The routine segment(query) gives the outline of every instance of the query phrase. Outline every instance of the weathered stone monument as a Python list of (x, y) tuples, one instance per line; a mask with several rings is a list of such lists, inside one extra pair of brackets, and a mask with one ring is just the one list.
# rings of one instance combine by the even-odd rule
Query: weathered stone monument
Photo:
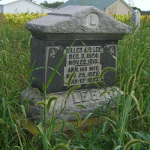
[(133, 11), (133, 12), (131, 16), (131, 22), (134, 26), (138, 26), (137, 27), (136, 31), (138, 31), (140, 27), (141, 15), (139, 11), (137, 10)]
[[(64, 101), (65, 101), (67, 93), (67, 81), (72, 72), (76, 71), (70, 86), (81, 85), (81, 89), (72, 93), (67, 101), (66, 105), (65, 110), (61, 115), (61, 119), (64, 119), (68, 121), (76, 120), (76, 116), (75, 116), (69, 112), (74, 111), (79, 112), (82, 118), (88, 113), (99, 107), (103, 104), (109, 99), (117, 96), (117, 92), (111, 90), (108, 95), (108, 93), (101, 96), (105, 89), (100, 89), (95, 86), (91, 86), (87, 89), (86, 85), (91, 82), (94, 77), (99, 75), (102, 70), (107, 67), (112, 67), (116, 68), (116, 60), (117, 56), (118, 40), (121, 40), (123, 36), (131, 30), (131, 27), (118, 21), (113, 19), (113, 17), (98, 9), (94, 7), (90, 6), (68, 6), (57, 10), (51, 13), (44, 17), (26, 23), (26, 28), (31, 32), (33, 37), (31, 41), (31, 65), (35, 62), (34, 68), (44, 67), (42, 69), (34, 70), (31, 76), (37, 79), (32, 81), (32, 88), (26, 90), (21, 93), (22, 101), (26, 98), (31, 99), (30, 104), (29, 115), (33, 117), (37, 117), (43, 115), (43, 111), (44, 110), (40, 111), (41, 107), (35, 105), (35, 103), (42, 100), (43, 98), (39, 96), (37, 92), (32, 89), (37, 87), (41, 92), (42, 96), (42, 83), (47, 84), (46, 83), (53, 72), (53, 69), (56, 67), (60, 60), (73, 42), (75, 41), (74, 45), (70, 49), (58, 70), (59, 74), (56, 73), (52, 81), (47, 89), (47, 97), (51, 94), (58, 96), (59, 98), (56, 105), (56, 109), (59, 109), (65, 105)], [(108, 90), (112, 87), (114, 87), (116, 82), (116, 71), (110, 71), (105, 74), (104, 79)], [(84, 105), (87, 109), (81, 109), (81, 107), (75, 107), (80, 104)], [(51, 110), (47, 115), (48, 119), (51, 115)]]

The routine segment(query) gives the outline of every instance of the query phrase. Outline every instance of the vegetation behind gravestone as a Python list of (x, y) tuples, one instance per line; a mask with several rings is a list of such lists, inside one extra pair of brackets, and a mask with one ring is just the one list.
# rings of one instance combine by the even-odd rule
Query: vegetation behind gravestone
[[(42, 5), (45, 7), (52, 8), (56, 8), (64, 3), (64, 2), (57, 1), (53, 3), (49, 3), (46, 1), (45, 1), (42, 3), (39, 4)], [(144, 11), (137, 7), (130, 7), (134, 10), (136, 10), (136, 9), (140, 11), (141, 15), (146, 15), (144, 14), (150, 15), (150, 10)]]
[(65, 2), (58, 2), (58, 1), (53, 3), (49, 3), (46, 1), (45, 1), (42, 3), (39, 4), (42, 5), (45, 7), (52, 8), (56, 8), (64, 3)]
[(132, 7), (133, 10), (139, 10), (142, 16), (143, 15), (147, 15), (145, 14), (150, 15), (150, 10), (144, 11), (139, 8), (135, 7)]
[[(122, 149), (127, 150), (132, 145), (131, 149), (136, 150), (136, 149), (147, 150), (150, 148), (150, 128), (149, 130), (150, 122), (150, 84), (150, 65), (149, 61), (150, 55), (150, 32), (149, 21), (145, 21), (143, 20), (141, 24), (141, 30), (137, 33), (125, 36), (123, 40), (119, 42), (118, 53), (118, 68), (117, 77), (118, 87), (124, 91), (132, 94), (132, 99), (133, 98), (126, 122), (124, 130), (120, 130), (120, 121), (123, 115), (121, 114), (126, 114), (127, 109), (123, 111), (124, 103), (126, 99), (117, 102), (116, 113), (110, 104), (106, 106), (108, 111), (104, 114), (100, 114), (100, 120), (104, 118), (104, 123), (97, 126), (89, 125), (89, 129), (84, 133), (80, 130), (73, 130), (74, 133), (68, 138), (65, 133), (61, 132), (52, 135), (50, 141), (51, 145), (56, 149), (55, 145), (59, 143), (63, 143), (73, 149), (86, 149), (88, 150), (97, 149), (101, 150), (106, 149)], [(10, 23), (5, 24), (3, 20), (0, 24), (0, 93), (0, 148), (5, 150), (18, 148), (23, 149), (42, 149), (41, 140), (40, 136), (33, 137), (28, 134), (25, 134), (20, 124), (21, 120), (25, 120), (26, 117), (24, 109), (19, 103), (20, 97), (20, 92), (30, 84), (29, 81), (31, 71), (30, 64), (30, 33), (23, 28), (16, 27)], [(135, 78), (133, 74), (137, 72), (137, 66), (142, 66), (142, 61), (145, 57), (145, 61), (143, 67), (138, 67), (141, 72), (141, 74), (134, 85), (134, 92), (130, 93), (130, 90), (126, 90), (129, 84)], [(12, 117), (14, 113), (23, 115), (22, 117), (18, 116), (15, 119)], [(59, 146), (63, 147), (65, 145), (58, 145)], [(4, 14), (0, 14), (1, 18)], [(129, 96), (125, 94), (125, 98)], [(122, 137), (122, 133), (124, 133), (123, 139)]]

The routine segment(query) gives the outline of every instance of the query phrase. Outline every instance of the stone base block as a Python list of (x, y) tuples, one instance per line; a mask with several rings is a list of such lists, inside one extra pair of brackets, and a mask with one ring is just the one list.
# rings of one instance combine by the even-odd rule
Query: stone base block
[[(105, 107), (107, 103), (111, 100), (111, 104), (114, 105), (113, 101), (114, 102), (118, 101), (118, 97), (123, 95), (123, 92), (121, 91), (116, 87), (108, 87), (104, 89), (87, 89), (74, 91), (66, 101), (67, 94), (67, 90), (66, 92), (62, 92), (47, 94), (46, 97), (48, 97), (50, 95), (54, 95), (59, 97), (57, 102), (55, 108), (52, 106), (54, 106), (54, 102), (52, 103), (51, 108), (49, 112), (47, 112), (47, 119), (50, 119), (51, 117), (52, 112), (53, 108), (54, 108), (56, 113), (55, 114), (56, 116), (59, 115), (61, 110), (63, 109), (63, 111), (56, 121), (60, 120), (59, 119), (67, 121), (73, 121), (77, 120), (77, 117), (73, 114), (70, 112), (78, 112), (81, 116), (82, 120), (88, 113), (95, 111), (93, 110), (100, 108), (103, 104), (103, 109), (104, 111), (106, 107)], [(43, 93), (40, 93), (35, 90), (36, 89), (30, 88), (29, 90), (29, 88), (21, 92), (21, 103), (25, 105), (27, 105), (27, 101), (28, 101), (29, 107), (28, 116), (37, 121), (37, 123), (41, 123), (39, 122), (43, 121), (44, 111), (44, 107), (42, 106), (37, 106), (36, 103), (40, 101), (43, 101), (44, 99)], [(80, 106), (83, 105), (86, 107), (86, 109)]]

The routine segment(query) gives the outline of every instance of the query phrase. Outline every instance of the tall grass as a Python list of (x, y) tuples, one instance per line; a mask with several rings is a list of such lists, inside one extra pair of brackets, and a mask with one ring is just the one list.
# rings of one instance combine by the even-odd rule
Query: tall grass
[[(31, 73), (30, 64), (30, 41), (29, 36), (30, 38), (30, 33), (23, 28), (17, 28), (13, 27), (5, 22), (4, 15), (0, 13), (0, 20), (1, 18), (0, 27), (0, 103), (1, 101), (0, 110), (0, 117), (1, 121), (0, 126), (0, 146), (4, 149), (13, 149), (13, 147), (19, 145), (23, 148), (20, 138), (20, 136), (24, 137), (23, 134), (22, 129), (19, 123), (21, 118), (17, 117), (16, 119), (13, 119), (13, 114), (18, 113), (18, 114), (24, 111), (24, 107), (19, 105), (20, 93), (21, 91), (29, 86), (29, 78)], [(26, 116), (22, 115), (22, 119)]]
[[(78, 113), (72, 112), (78, 119), (78, 125), (81, 124), (94, 113), (98, 114), (97, 124), (93, 125), (89, 124), (86, 132), (84, 132), (80, 129), (76, 129), (68, 123), (64, 121), (59, 122), (62, 126), (61, 130), (57, 133), (53, 133), (55, 122), (55, 114), (51, 119), (51, 127), (47, 131), (46, 121), (44, 124), (44, 128), (41, 123), (38, 127), (41, 136), (33, 137), (33, 139), (28, 139), (20, 124), (21, 119), (26, 119), (25, 107), (19, 104), (20, 96), (20, 92), (30, 86), (30, 82), (29, 81), (31, 72), (30, 63), (30, 42), (31, 34), (21, 26), (22, 27), (16, 27), (5, 23), (4, 15), (0, 14), (1, 23), (0, 24), (0, 99), (1, 103), (0, 108), (0, 145), (1, 149), (11, 149), (15, 148), (26, 149), (54, 149), (63, 148), (69, 149), (102, 150), (106, 149), (115, 150), (125, 150), (129, 149), (138, 150), (146, 150), (150, 149), (150, 74), (150, 65), (149, 61), (150, 55), (150, 28), (148, 22), (143, 20), (141, 28), (138, 32), (124, 36), (123, 40), (119, 42), (117, 64), (118, 64), (117, 71), (117, 85), (124, 93), (123, 97), (120, 96), (120, 91), (114, 89), (118, 94), (118, 100), (115, 105), (112, 105), (112, 101), (114, 104), (114, 98), (110, 99), (106, 106), (106, 112), (103, 111), (103, 106), (96, 110), (94, 110), (86, 116), (85, 120), (81, 121)], [(49, 97), (47, 100), (45, 91), (44, 101), (37, 104), (40, 105), (44, 105), (45, 109), (45, 116), (50, 107), (51, 102), (55, 97)], [(63, 131), (65, 124), (69, 126), (73, 133), (68, 137)], [(22, 117), (13, 118), (13, 113), (21, 114)], [(54, 76), (51, 76), (48, 83), (45, 85), (44, 92)], [(75, 89), (70, 89), (68, 96), (72, 91)], [(56, 67), (54, 74), (57, 70)], [(104, 119), (103, 123), (100, 122)], [(55, 100), (57, 100), (56, 96)]]
[(30, 33), (24, 29), (16, 27), (18, 28), (13, 27), (8, 24), (2, 24), (1, 22), (0, 27), (0, 50), (1, 66), (0, 85), (2, 91), (6, 93), (4, 94), (8, 94), (15, 90), (20, 91), (25, 88), (25, 87), (28, 83), (31, 69), (30, 68)]

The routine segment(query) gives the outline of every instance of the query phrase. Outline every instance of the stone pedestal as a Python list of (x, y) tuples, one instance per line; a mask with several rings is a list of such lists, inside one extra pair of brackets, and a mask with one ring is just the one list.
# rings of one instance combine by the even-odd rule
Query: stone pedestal
[[(81, 116), (82, 120), (88, 113), (90, 113), (99, 108), (103, 105), (103, 111), (106, 111), (106, 107), (105, 107), (108, 102), (111, 102), (112, 105), (116, 105), (115, 104), (120, 96), (120, 99), (123, 94), (117, 87), (109, 87), (105, 89), (85, 89), (74, 91), (66, 101), (67, 93), (68, 92), (61, 92), (53, 93), (50, 95), (54, 95), (58, 97), (59, 97), (55, 107), (55, 111), (57, 115), (59, 114), (61, 109), (65, 108), (61, 114), (58, 118), (58, 120), (60, 119), (68, 121), (72, 121), (77, 120), (76, 116), (73, 114), (70, 113), (73, 112), (78, 112)], [(43, 114), (44, 116), (43, 106), (36, 106), (35, 104), (40, 101), (43, 101), (43, 93), (40, 93), (40, 96), (39, 93), (37, 91), (32, 88), (26, 90), (21, 93), (21, 103), (25, 103), (25, 100), (28, 100), (29, 104), (29, 110), (28, 114), (30, 118), (34, 118), (39, 124), (42, 120), (43, 122)], [(53, 102), (50, 110), (47, 114), (47, 119), (50, 119), (51, 117), (52, 111), (54, 104), (54, 102)], [(86, 109), (85, 109), (77, 105), (82, 105), (86, 107)], [(46, 96), (47, 98), (50, 94), (47, 94)], [(91, 115), (94, 116), (96, 116), (96, 114)]]

